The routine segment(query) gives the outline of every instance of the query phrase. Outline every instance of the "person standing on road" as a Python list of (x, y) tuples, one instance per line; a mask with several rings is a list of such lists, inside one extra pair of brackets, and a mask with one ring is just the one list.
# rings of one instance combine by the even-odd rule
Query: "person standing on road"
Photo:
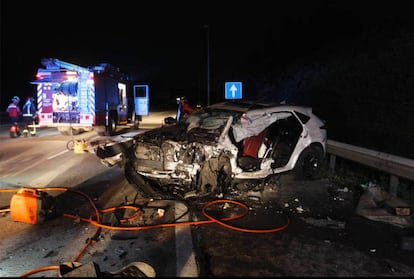
[(26, 101), (24, 105), (22, 110), (22, 114), (25, 125), (25, 129), (28, 129), (28, 125), (33, 123), (35, 121), (36, 113), (36, 108), (34, 104), (34, 100), (33, 98), (29, 96)]
[(12, 99), (12, 101), (8, 106), (6, 110), (8, 113), (10, 120), (12, 124), (16, 124), (19, 122), (19, 118), (21, 113), (19, 105), (20, 99), (18, 96), (14, 96)]
[(192, 114), (193, 110), (193, 109), (189, 103), (187, 97), (184, 96), (180, 98), (180, 119), (177, 120), (188, 118), (187, 117)]

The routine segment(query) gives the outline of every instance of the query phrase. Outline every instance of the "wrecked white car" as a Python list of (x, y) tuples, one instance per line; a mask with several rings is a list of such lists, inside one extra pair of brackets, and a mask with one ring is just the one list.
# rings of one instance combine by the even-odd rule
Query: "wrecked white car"
[(184, 198), (226, 194), (234, 191), (249, 190), (245, 182), (269, 179), (277, 174), (293, 171), (299, 179), (312, 179), (318, 176), (326, 153), (327, 132), (324, 122), (313, 113), (310, 107), (277, 104), (274, 105), (240, 101), (218, 103), (204, 108), (195, 112), (186, 119), (175, 124), (154, 129), (135, 136), (131, 141), (99, 147), (96, 154), (106, 166), (120, 165), (125, 168), (125, 175), (129, 182), (137, 188), (143, 196), (152, 198), (179, 197)]

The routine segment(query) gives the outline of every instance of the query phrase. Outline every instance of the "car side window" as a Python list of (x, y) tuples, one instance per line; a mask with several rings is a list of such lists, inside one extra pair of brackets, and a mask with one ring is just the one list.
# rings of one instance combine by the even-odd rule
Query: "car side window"
[(310, 117), (306, 115), (299, 112), (295, 111), (296, 114), (302, 123), (305, 124), (309, 121)]

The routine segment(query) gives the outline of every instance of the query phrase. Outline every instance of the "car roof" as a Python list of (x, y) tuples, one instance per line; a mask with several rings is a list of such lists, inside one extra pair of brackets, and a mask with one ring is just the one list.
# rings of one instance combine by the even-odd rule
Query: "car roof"
[(208, 106), (210, 108), (235, 111), (242, 112), (267, 112), (272, 113), (270, 112), (285, 111), (298, 111), (305, 114), (312, 114), (312, 108), (307, 106), (295, 105), (267, 102), (260, 102), (241, 100), (235, 100), (233, 101), (227, 101), (218, 103)]

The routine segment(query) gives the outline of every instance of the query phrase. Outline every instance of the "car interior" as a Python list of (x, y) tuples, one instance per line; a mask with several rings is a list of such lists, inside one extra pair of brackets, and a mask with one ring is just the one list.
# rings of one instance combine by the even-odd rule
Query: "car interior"
[(294, 116), (290, 116), (290, 117), (278, 120), (257, 135), (246, 138), (237, 144), (239, 151), (239, 155), (237, 161), (239, 167), (244, 171), (250, 172), (259, 170), (261, 163), (264, 158), (272, 157), (274, 161), (272, 168), (282, 167), (287, 164), (293, 152), (302, 130), (302, 126), (298, 122)]

